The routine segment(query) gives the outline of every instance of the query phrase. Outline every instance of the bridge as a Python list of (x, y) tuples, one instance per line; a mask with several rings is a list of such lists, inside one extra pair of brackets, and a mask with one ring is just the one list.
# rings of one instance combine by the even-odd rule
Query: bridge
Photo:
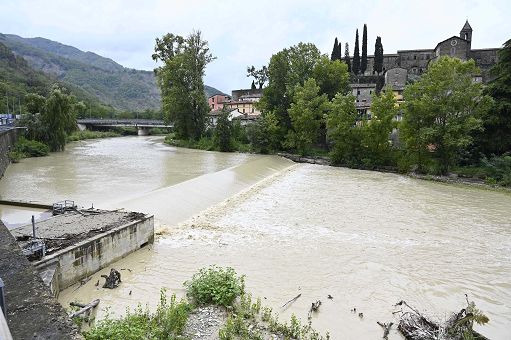
[(150, 128), (172, 128), (174, 124), (167, 124), (162, 120), (140, 119), (78, 119), (77, 123), (80, 130), (90, 129), (96, 127), (134, 127), (138, 128), (138, 135), (143, 136), (148, 134)]

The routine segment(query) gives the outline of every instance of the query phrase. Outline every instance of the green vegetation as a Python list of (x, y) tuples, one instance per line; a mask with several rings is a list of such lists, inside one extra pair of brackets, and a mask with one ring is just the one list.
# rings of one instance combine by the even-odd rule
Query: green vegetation
[(167, 34), (160, 39), (156, 39), (155, 52), (152, 57), (156, 61), (160, 61), (165, 64), (155, 70), (162, 94), (163, 110), (164, 118), (167, 122), (172, 121), (177, 135), (180, 139), (187, 139), (200, 140), (206, 128), (206, 113), (210, 110), (204, 92), (204, 86), (203, 79), (206, 66), (214, 59), (209, 50), (207, 41), (203, 40), (201, 31), (192, 32), (187, 38), (172, 34)]
[(140, 306), (133, 312), (128, 311), (124, 317), (118, 320), (112, 319), (108, 316), (94, 327), (83, 334), (86, 340), (101, 340), (105, 339), (114, 340), (165, 339), (185, 339), (182, 336), (187, 319), (192, 307), (186, 300), (177, 301), (176, 296), (173, 294), (168, 302), (165, 290), (162, 289), (158, 306), (155, 313), (151, 313)]
[(114, 340), (157, 339), (185, 339), (183, 334), (190, 312), (203, 305), (215, 305), (224, 308), (228, 311), (228, 317), (224, 325), (219, 331), (219, 338), (224, 340), (231, 339), (262, 339), (271, 336), (288, 339), (329, 339), (329, 335), (322, 336), (312, 328), (310, 320), (307, 325), (302, 325), (298, 319), (293, 315), (289, 324), (279, 322), (278, 315), (273, 313), (271, 308), (262, 306), (260, 299), (252, 300), (252, 296), (245, 292), (244, 276), (240, 276), (230, 267), (224, 268), (213, 265), (207, 268), (202, 268), (193, 276), (191, 280), (184, 283), (190, 302), (184, 300), (178, 301), (174, 294), (168, 302), (165, 290), (161, 290), (160, 301), (154, 313), (142, 309), (140, 305), (132, 312), (128, 310), (127, 314), (120, 319), (112, 319), (109, 315), (83, 334), (86, 340), (110, 339)]
[(13, 162), (18, 162), (20, 159), (30, 157), (39, 157), (48, 155), (50, 150), (48, 145), (42, 143), (34, 140), (29, 140), (21, 136), (18, 140), (11, 151), (8, 153), (9, 159)]
[(95, 131), (86, 130), (82, 131), (76, 131), (72, 133), (66, 137), (66, 142), (70, 142), (91, 139), (108, 138), (113, 137), (117, 137), (121, 136), (121, 134), (113, 131)]
[(201, 305), (212, 304), (224, 306), (224, 307), (231, 306), (236, 298), (244, 293), (245, 290), (244, 277), (237, 275), (233, 268), (229, 267), (225, 268), (214, 266), (200, 269), (198, 273), (194, 274), (191, 280), (185, 282), (188, 297), (195, 303)]

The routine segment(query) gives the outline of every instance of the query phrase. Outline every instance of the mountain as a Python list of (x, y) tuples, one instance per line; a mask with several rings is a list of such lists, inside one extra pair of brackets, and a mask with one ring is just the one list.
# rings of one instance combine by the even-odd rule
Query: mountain
[(76, 96), (78, 100), (82, 100), (91, 106), (91, 111), (101, 115), (110, 114), (115, 109), (104, 105), (95, 98), (81, 89), (73, 85), (58, 81), (56, 78), (39, 71), (33, 69), (23, 57), (17, 55), (0, 41), (0, 113), (13, 112), (19, 112), (19, 105), (23, 106), (24, 98), (27, 93), (36, 93), (45, 96), (47, 96), (53, 84), (58, 83), (63, 87), (67, 88), (69, 92)]
[[(31, 67), (66, 83), (72, 84), (90, 95), (119, 110), (138, 111), (149, 109), (159, 109), (161, 97), (153, 72), (126, 68), (112, 60), (90, 52), (84, 52), (74, 47), (43, 38), (24, 38), (10, 34), (0, 34), (0, 42), (12, 50), (15, 54), (23, 57)], [(206, 95), (221, 94), (222, 92), (210, 86), (205, 86)]]

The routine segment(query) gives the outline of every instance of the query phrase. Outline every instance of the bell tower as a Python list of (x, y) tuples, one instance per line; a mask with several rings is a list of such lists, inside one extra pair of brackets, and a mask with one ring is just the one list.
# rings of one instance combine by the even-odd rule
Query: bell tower
[(468, 41), (469, 45), (469, 50), (471, 49), (472, 31), (472, 29), (468, 21), (468, 19), (460, 32), (460, 38), (461, 38)]

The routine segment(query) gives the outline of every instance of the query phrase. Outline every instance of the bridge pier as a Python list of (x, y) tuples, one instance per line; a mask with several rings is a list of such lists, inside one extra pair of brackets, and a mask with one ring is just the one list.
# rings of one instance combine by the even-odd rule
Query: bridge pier
[(149, 134), (149, 128), (147, 127), (138, 127), (138, 136), (148, 136)]

